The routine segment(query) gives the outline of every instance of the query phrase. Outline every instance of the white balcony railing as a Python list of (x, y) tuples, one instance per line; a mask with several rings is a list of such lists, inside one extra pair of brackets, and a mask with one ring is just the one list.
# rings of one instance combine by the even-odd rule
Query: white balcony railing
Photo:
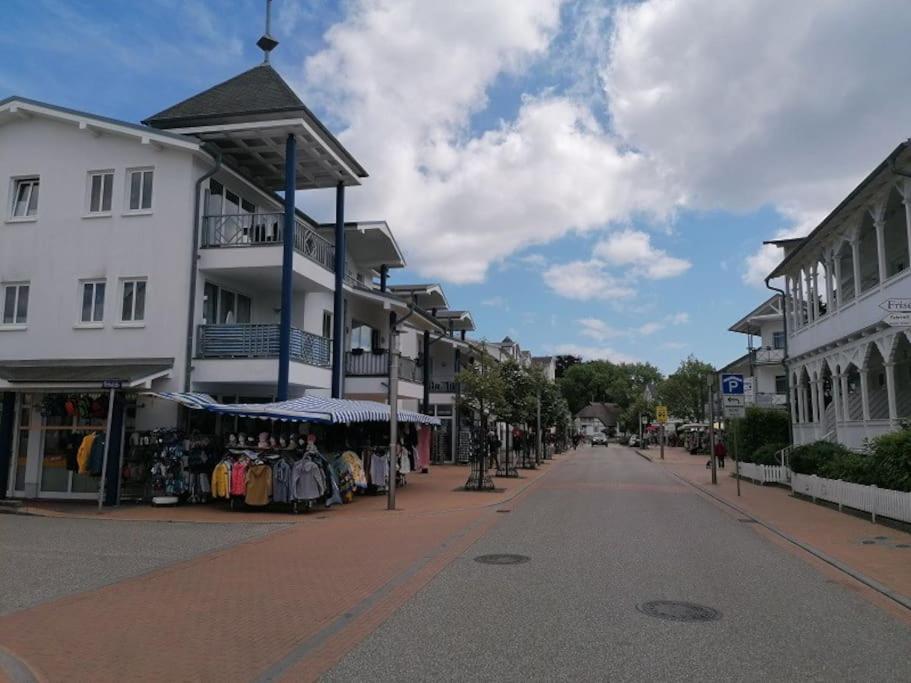
[(770, 363), (781, 363), (784, 358), (784, 350), (767, 347), (756, 349), (753, 350), (753, 362), (757, 364)]
[[(205, 359), (226, 358), (278, 358), (280, 348), (280, 327), (276, 324), (232, 324), (228, 325), (199, 325), (197, 335), (197, 357)], [(331, 355), (331, 340), (296, 328), (291, 328), (291, 359), (300, 362), (320, 367), (329, 367)]]
[[(274, 246), (283, 243), (283, 213), (270, 213), (266, 214), (242, 214), (208, 215), (203, 218), (202, 248), (252, 247), (263, 246)], [(334, 273), (334, 245), (302, 222), (295, 221), (294, 249), (298, 253)]]

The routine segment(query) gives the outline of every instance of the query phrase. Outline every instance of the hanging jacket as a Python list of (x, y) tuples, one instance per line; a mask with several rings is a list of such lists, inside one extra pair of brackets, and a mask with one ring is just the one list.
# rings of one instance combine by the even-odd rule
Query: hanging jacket
[(274, 502), (286, 503), (291, 501), (291, 466), (287, 460), (281, 458), (272, 465), (272, 497)]
[(264, 506), (269, 504), (272, 491), (272, 470), (266, 463), (256, 463), (249, 466), (246, 471), (246, 489), (245, 504), (253, 506)]
[(228, 498), (230, 494), (230, 469), (229, 465), (225, 460), (217, 464), (213, 470), (211, 486), (212, 488), (212, 496), (215, 498)]
[(246, 459), (241, 458), (234, 463), (231, 469), (231, 477), (230, 494), (233, 496), (243, 496), (246, 492), (246, 471), (248, 463)]
[(89, 470), (89, 462), (93, 443), (96, 437), (95, 433), (90, 433), (84, 437), (78, 449), (76, 458), (77, 460), (79, 474), (88, 474)]
[(325, 485), (320, 468), (317, 464), (307, 457), (295, 463), (292, 469), (291, 486), (292, 500), (307, 501), (316, 500), (322, 496), (325, 490)]
[(91, 448), (88, 467), (89, 473), (93, 476), (101, 476), (104, 463), (105, 436), (102, 434), (98, 434), (93, 441)]

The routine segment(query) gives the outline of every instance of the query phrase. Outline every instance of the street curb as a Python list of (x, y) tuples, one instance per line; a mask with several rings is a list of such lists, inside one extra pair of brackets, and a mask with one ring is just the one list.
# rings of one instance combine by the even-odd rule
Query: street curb
[(713, 499), (725, 505), (788, 542), (798, 547), (884, 596), (905, 608), (911, 611), (911, 598), (894, 591), (877, 581), (852, 568), (838, 560), (815, 548), (798, 540), (768, 523), (759, 519), (730, 502), (699, 485), (673, 472), (667, 472), (680, 481), (687, 484)]

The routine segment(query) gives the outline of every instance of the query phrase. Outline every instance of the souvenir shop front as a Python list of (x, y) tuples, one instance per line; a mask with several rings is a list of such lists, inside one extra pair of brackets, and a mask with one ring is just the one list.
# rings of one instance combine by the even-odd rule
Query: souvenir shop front
[(142, 491), (141, 499), (156, 505), (213, 504), (232, 510), (266, 509), (295, 512), (353, 502), (356, 495), (384, 494), (393, 475), (399, 486), (407, 486), (409, 474), (429, 471), (432, 426), (440, 424), (435, 417), (399, 409), (399, 443), (392, 457), (389, 452), (389, 407), (385, 404), (307, 396), (279, 403), (241, 404), (220, 403), (206, 394), (148, 392), (150, 399), (175, 402), (189, 410), (188, 430), (182, 432), (171, 429), (131, 433), (122, 470), (124, 491)]
[(135, 430), (138, 392), (169, 371), (170, 363), (163, 363), (97, 366), (27, 364), (4, 366), (0, 377), (13, 390), (1, 389), (3, 409), (0, 426), (0, 494), (16, 498), (74, 500), (98, 500), (103, 466), (107, 460), (106, 497), (111, 502), (116, 491), (125, 434)]

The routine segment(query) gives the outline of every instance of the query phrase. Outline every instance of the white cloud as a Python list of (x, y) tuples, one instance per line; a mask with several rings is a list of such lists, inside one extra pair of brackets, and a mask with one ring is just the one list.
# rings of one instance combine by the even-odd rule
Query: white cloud
[(579, 334), (602, 342), (609, 338), (613, 338), (625, 335), (625, 332), (616, 329), (610, 326), (602, 320), (594, 318), (584, 318), (577, 321), (581, 329)]
[[(905, 47), (911, 19), (911, 3), (901, 0), (861, 3), (850, 0), (832, 0), (823, 3), (786, 0), (740, 0), (731, 3), (712, 0), (650, 0), (624, 4), (615, 13), (609, 53), (601, 62), (606, 93), (617, 134), (663, 169), (685, 194), (688, 206), (744, 211), (771, 205), (805, 231), (801, 216), (825, 214), (909, 132), (902, 113), (911, 109), (911, 90), (895, 86), (907, 80)], [(751, 281), (772, 261), (770, 249), (754, 261)]]
[(481, 301), (482, 305), (491, 307), (508, 309), (508, 301), (502, 296), (498, 295), (493, 297), (488, 298)]
[(670, 256), (664, 251), (651, 245), (651, 238), (647, 233), (630, 228), (610, 234), (606, 239), (595, 245), (594, 255), (609, 265), (632, 266), (633, 272), (650, 279), (663, 279), (681, 275), (693, 265), (687, 260)]
[(665, 327), (661, 322), (652, 321), (644, 324), (638, 328), (639, 334), (646, 336), (651, 335), (659, 331)]
[[(774, 245), (761, 244), (755, 251), (744, 259), (744, 268), (741, 279), (747, 284), (759, 287), (764, 287), (765, 279), (782, 260), (784, 255), (782, 249)], [(809, 233), (821, 219), (821, 215), (812, 213), (803, 215), (794, 215), (790, 218), (794, 221), (791, 226), (777, 230), (772, 238), (777, 240), (804, 236)]]
[(603, 342), (609, 339), (622, 337), (631, 338), (638, 336), (650, 336), (670, 325), (681, 325), (689, 322), (689, 315), (683, 312), (668, 315), (658, 320), (650, 321), (636, 328), (624, 329), (615, 328), (604, 321), (596, 318), (584, 318), (577, 320), (580, 330), (579, 335)]
[(639, 362), (639, 359), (631, 355), (621, 352), (609, 347), (604, 347), (570, 344), (560, 344), (552, 348), (552, 353), (559, 355), (569, 355), (580, 356), (585, 360), (608, 360), (615, 363), (630, 363)]
[(517, 257), (518, 261), (529, 266), (542, 266), (547, 263), (547, 259), (542, 254), (536, 253), (529, 254)]
[(408, 252), (410, 262), (420, 274), (457, 282), (481, 282), (490, 264), (530, 245), (546, 243), (571, 231), (595, 230), (612, 221), (626, 219), (633, 213), (662, 217), (673, 208), (673, 198), (662, 189), (649, 160), (606, 132), (585, 102), (548, 92), (524, 96), (514, 118), (477, 136), (469, 133), (470, 116), (487, 106), (487, 90), (501, 74), (520, 73), (532, 62), (544, 58), (559, 26), (560, 0), (469, 0), (458, 3), (425, 2), (417, 0), (359, 0), (350, 3), (347, 18), (325, 33), (326, 48), (306, 61), (300, 88), (308, 100), (323, 104), (343, 125), (339, 137), (372, 174), (363, 187), (349, 193), (350, 214), (386, 217)]
[(544, 279), (547, 285), (556, 293), (567, 298), (579, 300), (590, 300), (594, 299), (607, 300), (629, 298), (635, 294), (635, 290), (628, 285), (603, 270), (600, 263), (592, 261), (576, 261), (552, 266), (544, 273)]
[(668, 322), (674, 325), (686, 324), (690, 321), (690, 317), (688, 313), (684, 312), (678, 312), (667, 317)]

